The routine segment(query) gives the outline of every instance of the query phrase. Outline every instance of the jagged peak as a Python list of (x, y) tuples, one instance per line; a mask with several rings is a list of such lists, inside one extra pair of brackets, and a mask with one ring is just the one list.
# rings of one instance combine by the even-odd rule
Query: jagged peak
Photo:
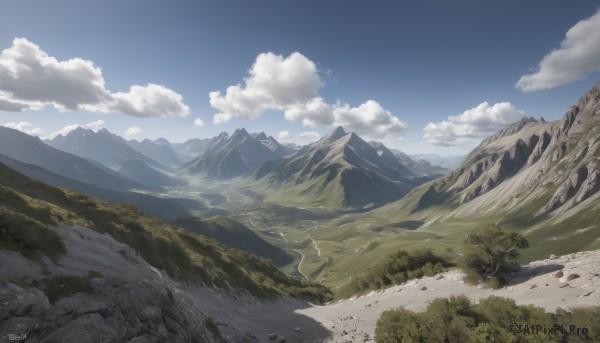
[(263, 132), (259, 132), (261, 133), (256, 134), (255, 139), (260, 140), (268, 140), (268, 139), (267, 135)]
[(331, 136), (341, 137), (345, 135), (346, 135), (346, 131), (344, 130), (342, 126), (338, 126), (330, 135)]
[(231, 139), (237, 141), (242, 141), (246, 139), (252, 138), (252, 136), (247, 132), (245, 128), (240, 128), (242, 129), (236, 129), (234, 133), (231, 135)]

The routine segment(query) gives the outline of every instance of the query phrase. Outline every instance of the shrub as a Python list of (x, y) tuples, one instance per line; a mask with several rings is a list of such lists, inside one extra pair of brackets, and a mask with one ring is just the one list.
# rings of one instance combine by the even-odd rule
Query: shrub
[[(424, 312), (417, 313), (401, 308), (384, 312), (378, 320), (375, 333), (377, 343), (416, 342), (544, 342), (589, 341), (600, 329), (600, 307), (575, 309), (570, 312), (558, 310), (556, 314), (546, 313), (542, 308), (531, 305), (517, 305), (513, 299), (491, 296), (474, 305), (464, 296), (459, 296), (446, 299), (434, 299), (428, 306)], [(560, 327), (565, 325), (575, 325), (580, 328), (586, 328), (590, 331), (588, 336), (581, 335), (577, 336), (573, 335), (538, 331), (537, 327), (544, 328)], [(514, 332), (510, 330), (511, 324), (520, 325), (524, 331), (527, 324), (530, 331)]]
[(516, 263), (516, 259), (519, 255), (519, 249), (527, 248), (529, 244), (526, 238), (518, 233), (502, 231), (497, 225), (490, 225), (474, 231), (468, 235), (465, 241), (465, 253), (459, 262), (466, 275), (465, 282), (475, 284), (482, 282), (486, 282), (493, 288), (499, 288), (506, 284), (502, 274), (508, 270), (507, 263)]
[(389, 287), (393, 285), (405, 282), (411, 279), (420, 278), (424, 276), (433, 276), (446, 270), (452, 265), (450, 262), (428, 250), (419, 250), (410, 253), (404, 250), (398, 250), (376, 265), (368, 272), (362, 274), (354, 278), (351, 282), (346, 285), (337, 293), (338, 297), (348, 297), (357, 294), (364, 293), (371, 290), (376, 290)]

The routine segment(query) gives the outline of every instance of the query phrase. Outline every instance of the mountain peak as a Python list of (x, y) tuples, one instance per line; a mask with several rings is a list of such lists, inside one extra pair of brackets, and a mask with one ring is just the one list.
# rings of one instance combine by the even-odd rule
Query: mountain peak
[(267, 135), (263, 132), (261, 132), (254, 137), (258, 140), (266, 140), (268, 139)]
[(251, 137), (249, 133), (247, 132), (245, 128), (240, 128), (242, 129), (236, 129), (234, 133), (232, 134), (231, 139), (234, 140), (243, 140), (249, 138), (247, 137)]
[(339, 137), (346, 135), (346, 133), (342, 126), (338, 126), (332, 133), (330, 136), (334, 136)]

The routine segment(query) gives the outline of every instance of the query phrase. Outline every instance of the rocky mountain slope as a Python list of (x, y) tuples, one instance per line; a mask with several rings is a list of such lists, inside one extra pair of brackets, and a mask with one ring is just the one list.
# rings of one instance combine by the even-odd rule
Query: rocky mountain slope
[(313, 206), (323, 206), (337, 208), (359, 208), (383, 204), (400, 198), (415, 186), (428, 180), (419, 177), (411, 170), (399, 162), (390, 151), (381, 145), (378, 151), (354, 133), (346, 133), (340, 126), (328, 136), (278, 161), (269, 161), (260, 166), (253, 175), (254, 183), (253, 188), (273, 199), (279, 197), (287, 202)]
[[(549, 215), (558, 215), (576, 207), (594, 202), (598, 197), (600, 186), (600, 85), (597, 85), (566, 113), (562, 120), (552, 122), (538, 121), (533, 118), (525, 118), (509, 127), (494, 134), (486, 139), (468, 155), (460, 167), (444, 178), (435, 182), (429, 186), (427, 195), (421, 198), (419, 209), (427, 206), (427, 198), (438, 197), (450, 197), (454, 203), (462, 205), (458, 214), (487, 213), (500, 210), (509, 211), (524, 205), (530, 206), (532, 216)], [(539, 203), (539, 199), (544, 199), (543, 203)]]
[(274, 160), (280, 157), (276, 151), (262, 143), (261, 141), (253, 137), (243, 128), (235, 131), (231, 137), (221, 136), (217, 137), (205, 150), (200, 156), (184, 164), (181, 169), (184, 172), (190, 174), (200, 174), (212, 178), (218, 178), (225, 179), (243, 175), (250, 172), (263, 162)]

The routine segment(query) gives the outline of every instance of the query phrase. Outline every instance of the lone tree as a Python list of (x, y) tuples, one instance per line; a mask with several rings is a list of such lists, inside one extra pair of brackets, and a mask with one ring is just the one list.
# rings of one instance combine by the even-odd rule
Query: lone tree
[(487, 283), (493, 288), (497, 288), (501, 287), (505, 284), (505, 280), (502, 274), (508, 270), (508, 265), (512, 263), (516, 263), (516, 259), (519, 255), (519, 249), (528, 248), (530, 244), (523, 235), (513, 232), (506, 232), (494, 224), (476, 230), (467, 236), (465, 241), (466, 249), (460, 263), (466, 275), (465, 282), (476, 284), (482, 281)]

